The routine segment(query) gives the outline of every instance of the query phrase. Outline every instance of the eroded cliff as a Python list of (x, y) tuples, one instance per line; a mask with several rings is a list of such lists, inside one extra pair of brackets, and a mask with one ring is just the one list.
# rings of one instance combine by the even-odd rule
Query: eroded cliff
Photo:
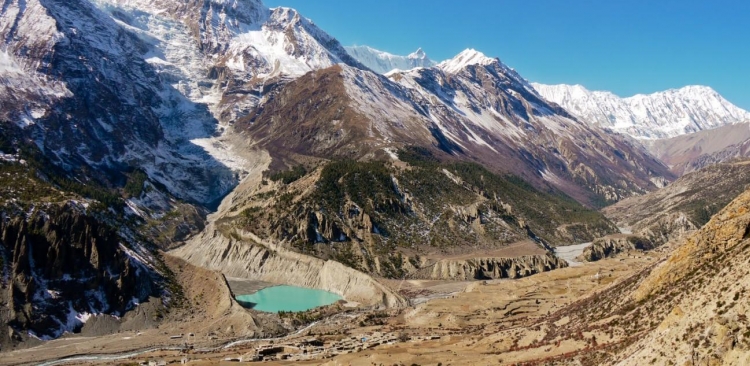
[(369, 276), (332, 260), (323, 260), (288, 250), (270, 243), (259, 244), (260, 240), (247, 232), (245, 237), (228, 237), (210, 227), (203, 234), (193, 239), (184, 246), (170, 252), (198, 266), (220, 271), (228, 276), (321, 289), (339, 294), (349, 301), (359, 302), (364, 305), (393, 307), (406, 305), (406, 301), (398, 294), (379, 283)]
[(129, 248), (115, 230), (81, 211), (81, 207), (72, 202), (61, 206), (53, 205), (35, 210), (27, 217), (9, 217), (4, 214), (0, 224), (0, 247), (4, 259), (2, 265), (5, 275), (2, 281), (6, 288), (3, 298), (8, 310), (3, 317), (10, 328), (3, 334), (20, 340), (26, 333), (39, 338), (46, 339), (58, 337), (64, 332), (79, 330), (90, 315), (103, 313), (117, 315), (122, 315), (152, 295), (157, 294), (161, 291), (154, 282), (156, 274), (148, 268), (143, 257), (146, 253), (139, 253)]
[(591, 262), (614, 256), (616, 254), (634, 250), (644, 251), (655, 248), (653, 244), (650, 240), (638, 236), (617, 234), (596, 239), (590, 246), (586, 247), (579, 258), (585, 261)]
[(464, 260), (452, 260), (446, 259), (437, 261), (433, 264), (420, 269), (409, 277), (440, 280), (477, 280), (510, 278), (511, 279), (525, 277), (555, 269), (568, 267), (568, 263), (551, 254), (544, 255), (532, 255), (509, 258), (476, 258)]

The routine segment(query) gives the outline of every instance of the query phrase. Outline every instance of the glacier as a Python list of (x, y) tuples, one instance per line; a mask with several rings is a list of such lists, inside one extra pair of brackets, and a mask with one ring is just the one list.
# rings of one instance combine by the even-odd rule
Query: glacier
[(419, 67), (431, 67), (436, 65), (436, 62), (428, 58), (425, 52), (420, 47), (414, 52), (406, 56), (396, 55), (383, 51), (378, 50), (368, 46), (345, 46), (346, 51), (353, 57), (373, 71), (382, 74), (386, 74), (395, 70), (408, 70)]

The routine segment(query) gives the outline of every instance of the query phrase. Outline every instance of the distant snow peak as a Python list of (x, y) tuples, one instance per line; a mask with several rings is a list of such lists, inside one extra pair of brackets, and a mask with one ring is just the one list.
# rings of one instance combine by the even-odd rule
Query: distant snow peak
[(378, 50), (368, 46), (349, 46), (345, 48), (348, 53), (357, 60), (372, 70), (383, 75), (394, 70), (408, 70), (419, 67), (433, 67), (436, 63), (427, 57), (426, 53), (420, 48), (407, 56), (396, 55), (386, 52)]
[(424, 60), (427, 59), (427, 55), (426, 54), (421, 47), (414, 52), (408, 55), (407, 58), (412, 59), (420, 60)]
[(438, 67), (449, 73), (456, 73), (471, 65), (490, 65), (500, 61), (497, 59), (488, 57), (481, 52), (470, 48), (463, 51), (453, 58), (438, 64)]
[(698, 85), (692, 85), (677, 89), (672, 89), (651, 94), (640, 94), (626, 98), (622, 98), (610, 92), (604, 91), (591, 91), (580, 85), (548, 85), (533, 83), (533, 87), (546, 99), (558, 104), (584, 121), (614, 130), (631, 136), (637, 139), (659, 139), (672, 137), (750, 120), (750, 113), (735, 106), (710, 87)]

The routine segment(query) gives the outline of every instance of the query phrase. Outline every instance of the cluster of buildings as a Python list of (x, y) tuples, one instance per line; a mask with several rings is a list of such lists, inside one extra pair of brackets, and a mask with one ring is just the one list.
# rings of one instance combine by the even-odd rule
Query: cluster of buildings
[[(336, 341), (328, 342), (315, 338), (300, 339), (284, 343), (259, 345), (254, 352), (237, 359), (228, 359), (225, 361), (260, 361), (283, 360), (298, 361), (331, 358), (338, 355), (359, 352), (383, 345), (387, 345), (410, 340), (410, 337), (401, 336), (391, 333), (376, 332), (371, 334), (344, 338)], [(439, 336), (428, 336), (417, 339), (422, 340), (439, 339)]]
[[(441, 339), (439, 335), (412, 337), (403, 334), (390, 332), (375, 332), (373, 333), (347, 337), (335, 340), (324, 340), (320, 338), (300, 338), (276, 343), (272, 341), (258, 345), (251, 351), (241, 356), (227, 357), (222, 361), (229, 362), (252, 362), (285, 360), (294, 361), (317, 360), (331, 358), (340, 355), (365, 351), (380, 346), (410, 341), (415, 342)], [(141, 361), (140, 366), (158, 366), (167, 365), (167, 361), (161, 360)], [(183, 364), (188, 363), (191, 357), (185, 354), (179, 362)], [(168, 363), (175, 363), (179, 361), (173, 360)]]

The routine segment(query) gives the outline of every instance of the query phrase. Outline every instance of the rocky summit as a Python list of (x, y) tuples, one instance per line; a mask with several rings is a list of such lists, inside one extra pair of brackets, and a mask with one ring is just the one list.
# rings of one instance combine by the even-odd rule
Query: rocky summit
[[(707, 86), (693, 86), (627, 98), (574, 86), (535, 83), (507, 63), (520, 58), (511, 52), (503, 59), (470, 47), (484, 44), (473, 38), (454, 51), (424, 49), (447, 58), (433, 61), (422, 48), (404, 57), (367, 46), (347, 46), (294, 8), (266, 6), (261, 0), (5, 0), (0, 8), (0, 364), (215, 364), (225, 362), (390, 365), (749, 365), (747, 305), (750, 180), (747, 113)], [(272, 295), (302, 291), (328, 299), (285, 312), (289, 299)], [(419, 17), (438, 16), (424, 8)], [(277, 286), (289, 291), (262, 290)]]

